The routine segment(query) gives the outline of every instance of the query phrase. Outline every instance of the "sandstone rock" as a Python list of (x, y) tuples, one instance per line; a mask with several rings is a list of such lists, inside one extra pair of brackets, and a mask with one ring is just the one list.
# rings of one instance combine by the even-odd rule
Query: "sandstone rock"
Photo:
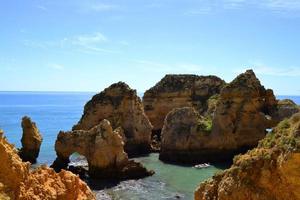
[(249, 70), (235, 78), (232, 82), (222, 89), (215, 113), (213, 119), (212, 137), (219, 138), (217, 145), (219, 149), (233, 149), (253, 147), (257, 145), (258, 141), (264, 137), (266, 133), (266, 129), (270, 128), (277, 124), (269, 117), (274, 110), (276, 110), (276, 106), (277, 102), (273, 94), (272, 90), (267, 90), (262, 86), (252, 70)]
[(72, 174), (71, 172), (63, 171), (57, 174), (51, 169), (45, 166), (43, 166), (30, 172), (30, 164), (22, 162), (22, 161), (18, 155), (16, 150), (13, 145), (9, 144), (3, 136), (3, 132), (0, 130), (0, 163), (1, 161), (0, 170), (0, 199), (15, 199), (26, 200), (31, 199), (35, 200), (44, 199), (58, 199), (62, 200), (77, 199), (82, 199), (90, 200), (95, 199), (94, 195), (85, 183), (81, 181), (78, 177)]
[(246, 154), (235, 157), (234, 162), (230, 169), (216, 175), (212, 179), (202, 183), (195, 193), (195, 200), (239, 200), (243, 199), (260, 200), (284, 200), (282, 199), (296, 200), (300, 199), (300, 168), (300, 113), (294, 115), (291, 119), (282, 121), (280, 124), (259, 143), (258, 147), (246, 153)]
[(208, 76), (186, 75), (167, 75), (153, 87), (146, 91), (143, 98), (143, 102), (146, 114), (154, 127), (154, 131), (159, 131), (163, 128), (164, 120), (166, 116), (169, 112), (175, 108), (188, 107), (194, 107), (201, 115), (207, 112), (208, 105), (207, 100), (214, 95), (220, 93), (221, 88), (225, 85), (225, 82), (219, 78), (215, 76)]
[(40, 148), (42, 141), (42, 137), (35, 123), (31, 121), (32, 120), (28, 117), (26, 116), (22, 118), (22, 123), (21, 123), (23, 131), (22, 140), (21, 138), (22, 147), (19, 153), (19, 154), (23, 161), (28, 161), (32, 163), (36, 163), (36, 160), (39, 154)]
[(128, 160), (128, 157), (124, 150), (124, 143), (122, 139), (122, 129), (118, 128), (114, 132), (111, 125), (108, 120), (102, 120), (100, 124), (87, 131), (81, 130), (76, 130), (68, 132), (59, 132), (55, 145), (55, 149), (58, 157), (52, 166), (58, 171), (67, 168), (69, 162), (69, 157), (76, 152), (86, 157), (88, 164), (88, 172), (91, 178), (112, 178), (121, 179), (125, 176), (131, 176), (131, 178), (135, 178), (134, 169), (140, 170), (144, 171), (144, 176), (148, 176), (149, 174), (147, 170), (142, 165), (138, 168), (133, 162)]
[(197, 163), (199, 158), (208, 157), (207, 153), (202, 150), (212, 137), (210, 137), (211, 128), (212, 124), (210, 118), (205, 118), (198, 113), (194, 108), (191, 107), (175, 108), (167, 115), (162, 132), (162, 142), (161, 146), (160, 159), (165, 161), (185, 163)]
[(289, 99), (286, 99), (278, 101), (277, 106), (277, 110), (272, 115), (273, 118), (278, 121), (282, 121), (284, 119), (289, 118), (294, 114), (300, 111), (300, 109), (298, 105), (296, 103)]
[(146, 115), (145, 115), (141, 100), (137, 95), (135, 90), (130, 89), (128, 85), (122, 82), (114, 84), (107, 88), (102, 92), (96, 95), (86, 104), (84, 109), (84, 113), (78, 124), (73, 127), (73, 130), (88, 130), (99, 124), (104, 118), (110, 121), (112, 126), (114, 129), (120, 127), (124, 130), (124, 134), (126, 138), (125, 151), (130, 155), (145, 153), (149, 152), (150, 148), (151, 134), (152, 126)]
[(266, 129), (273, 127), (276, 123), (270, 117), (271, 113), (275, 112), (277, 102), (271, 90), (266, 90), (259, 82), (252, 70), (249, 70), (240, 75), (230, 83), (224, 87), (219, 95), (211, 97), (208, 101), (208, 107), (215, 107), (213, 115), (200, 116), (200, 113), (195, 109), (189, 108), (175, 109), (168, 115), (164, 123), (164, 127), (162, 131), (162, 143), (160, 159), (164, 161), (191, 163), (222, 161), (230, 159), (236, 154), (244, 151), (257, 145), (258, 141), (264, 137), (266, 133)]

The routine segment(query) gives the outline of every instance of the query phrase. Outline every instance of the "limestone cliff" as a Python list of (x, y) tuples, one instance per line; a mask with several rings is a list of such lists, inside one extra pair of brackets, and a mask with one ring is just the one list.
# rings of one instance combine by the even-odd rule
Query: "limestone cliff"
[(195, 193), (195, 200), (241, 200), (245, 199), (252, 200), (300, 200), (300, 168), (300, 113), (296, 114), (288, 120), (283, 121), (270, 133), (264, 139), (260, 141), (258, 147), (246, 153), (246, 154), (235, 157), (234, 162), (230, 169), (216, 175), (212, 179), (202, 183)]
[(146, 114), (154, 127), (154, 131), (160, 131), (163, 127), (164, 120), (168, 113), (175, 108), (188, 107), (193, 107), (201, 114), (206, 114), (209, 106), (207, 101), (211, 97), (219, 93), (221, 89), (225, 84), (225, 82), (219, 78), (215, 76), (208, 76), (186, 75), (167, 75), (153, 87), (146, 91), (143, 98), (143, 102)]
[[(98, 125), (87, 131), (81, 130), (76, 130), (68, 132), (59, 132), (55, 145), (55, 149), (58, 157), (52, 166), (57, 170), (63, 168), (67, 168), (70, 155), (76, 152), (84, 156), (88, 162), (88, 172), (91, 177), (96, 178), (115, 178), (117, 179), (130, 178), (138, 176), (136, 173), (145, 172), (139, 176), (142, 176), (152, 175), (142, 165), (128, 160), (128, 157), (124, 150), (124, 143), (122, 138), (123, 130), (119, 128), (113, 131), (111, 124), (108, 120), (103, 120)], [(135, 167), (136, 171), (133, 171)]]
[(96, 95), (86, 104), (84, 108), (84, 112), (78, 124), (73, 127), (73, 130), (88, 130), (99, 124), (104, 118), (110, 121), (113, 128), (121, 127), (124, 131), (124, 134), (126, 138), (125, 151), (130, 155), (139, 154), (149, 152), (150, 148), (151, 134), (152, 126), (146, 115), (145, 115), (141, 100), (137, 95), (135, 90), (133, 90), (126, 84), (121, 82), (114, 84), (107, 88), (102, 92)]
[(258, 141), (264, 137), (266, 133), (266, 129), (273, 127), (277, 123), (269, 116), (276, 111), (277, 102), (271, 90), (267, 90), (261, 85), (252, 70), (249, 70), (240, 75), (222, 89), (219, 95), (211, 97), (208, 102), (215, 108), (212, 115), (201, 116), (197, 109), (192, 110), (192, 108), (176, 109), (169, 113), (164, 123), (162, 134), (162, 144), (161, 148), (160, 159), (166, 161), (190, 163), (218, 161), (228, 160), (238, 153), (244, 151), (257, 145)]
[(219, 140), (216, 146), (221, 149), (236, 149), (244, 147), (253, 147), (257, 145), (258, 141), (264, 137), (266, 133), (266, 129), (273, 127), (277, 123), (269, 117), (276, 108), (277, 102), (272, 90), (266, 90), (257, 78), (252, 70), (247, 70), (245, 73), (241, 74), (230, 83), (222, 89), (215, 113), (213, 118), (212, 137)]
[(0, 133), (0, 199), (8, 200), (12, 199), (28, 200), (50, 199), (68, 200), (72, 199), (91, 200), (96, 198), (86, 184), (70, 172), (64, 171), (57, 174), (50, 168), (43, 166), (31, 172), (29, 163), (24, 163), (18, 155), (16, 150), (13, 145), (9, 144), (3, 136), (3, 132), (1, 130)]
[(42, 141), (42, 137), (35, 123), (31, 121), (32, 120), (28, 117), (26, 116), (22, 118), (22, 123), (21, 123), (23, 131), (22, 140), (21, 138), (22, 147), (20, 150), (19, 154), (23, 161), (28, 161), (32, 163), (36, 163), (36, 160), (39, 154), (40, 148)]

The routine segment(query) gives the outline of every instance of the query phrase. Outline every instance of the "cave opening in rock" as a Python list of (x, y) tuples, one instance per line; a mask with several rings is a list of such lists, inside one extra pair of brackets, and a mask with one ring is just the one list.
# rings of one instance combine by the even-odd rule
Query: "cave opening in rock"
[(70, 161), (68, 165), (68, 170), (78, 175), (82, 178), (86, 178), (88, 175), (88, 171), (89, 167), (88, 166), (88, 162), (85, 156), (82, 155), (77, 152), (74, 152), (74, 153), (70, 155), (69, 160)]

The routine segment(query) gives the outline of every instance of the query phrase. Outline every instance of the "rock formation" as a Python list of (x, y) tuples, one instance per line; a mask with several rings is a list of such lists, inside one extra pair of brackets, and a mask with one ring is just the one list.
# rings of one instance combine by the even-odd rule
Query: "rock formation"
[(55, 199), (66, 200), (73, 199), (92, 200), (96, 198), (86, 184), (73, 174), (71, 172), (63, 171), (57, 174), (51, 169), (45, 166), (43, 166), (35, 170), (30, 170), (30, 164), (22, 162), (22, 161), (18, 155), (16, 150), (13, 145), (9, 144), (3, 136), (3, 132), (1, 130), (0, 133), (0, 198), (5, 200), (14, 199), (26, 200), (31, 199)]
[(167, 75), (153, 87), (146, 91), (143, 98), (143, 101), (145, 112), (148, 117), (154, 128), (154, 132), (159, 131), (163, 128), (164, 120), (166, 116), (169, 112), (175, 108), (188, 107), (193, 107), (201, 114), (206, 114), (208, 107), (208, 99), (213, 96), (220, 93), (221, 88), (225, 85), (225, 82), (219, 78), (215, 76), (208, 76), (186, 75)]
[(280, 121), (281, 121), (286, 118), (289, 118), (294, 114), (300, 111), (300, 109), (298, 105), (296, 103), (289, 99), (282, 99), (284, 100), (279, 100), (277, 104), (277, 108), (276, 112), (272, 114), (272, 116), (275, 120)]
[(58, 157), (52, 166), (57, 170), (67, 168), (69, 162), (69, 157), (76, 152), (86, 157), (88, 164), (88, 172), (91, 178), (114, 178), (118, 179), (129, 178), (152, 175), (143, 166), (133, 161), (129, 161), (127, 155), (124, 150), (124, 143), (122, 138), (123, 130), (119, 128), (113, 131), (111, 124), (108, 120), (102, 120), (100, 124), (87, 131), (81, 130), (76, 130), (68, 132), (59, 132), (55, 145), (55, 149)]
[(104, 118), (110, 121), (113, 128), (121, 127), (124, 131), (124, 136), (126, 137), (125, 150), (130, 156), (137, 154), (145, 153), (149, 152), (150, 148), (151, 134), (152, 126), (146, 115), (145, 115), (141, 100), (137, 95), (135, 90), (130, 89), (128, 85), (122, 82), (114, 84), (107, 88), (102, 92), (96, 95), (85, 105), (84, 109), (84, 113), (78, 124), (73, 127), (73, 130), (88, 130), (99, 124)]
[(249, 70), (240, 75), (230, 83), (224, 87), (218, 97), (214, 96), (208, 101), (211, 107), (216, 107), (213, 115), (200, 116), (197, 109), (186, 108), (173, 110), (166, 118), (162, 132), (162, 143), (160, 159), (165, 161), (190, 163), (219, 161), (227, 160), (233, 157), (235, 154), (253, 147), (257, 145), (258, 141), (264, 137), (266, 133), (266, 129), (273, 127), (276, 123), (270, 116), (276, 109), (277, 102), (273, 94), (272, 90), (267, 90), (261, 85), (252, 70)]
[(28, 161), (32, 163), (36, 163), (36, 160), (39, 154), (40, 148), (42, 141), (42, 137), (35, 123), (31, 121), (32, 120), (28, 117), (26, 116), (22, 118), (22, 123), (21, 123), (23, 131), (22, 140), (21, 138), (22, 147), (19, 153), (19, 154), (23, 161)]
[(191, 107), (175, 108), (167, 115), (162, 132), (162, 139), (160, 157), (161, 160), (174, 162), (187, 163), (197, 163), (199, 159), (209, 156), (202, 148), (205, 147), (205, 144), (211, 142), (208, 140), (212, 139), (209, 137), (211, 130), (211, 120), (200, 115), (194, 108)]
[(212, 137), (220, 138), (219, 144), (217, 145), (219, 149), (237, 149), (243, 147), (252, 147), (256, 146), (259, 140), (265, 137), (266, 129), (273, 127), (276, 123), (270, 116), (276, 109), (277, 102), (272, 90), (267, 90), (262, 86), (252, 70), (248, 70), (236, 78), (229, 84), (222, 89), (215, 113), (213, 119)]
[(297, 113), (288, 120), (285, 120), (279, 123), (277, 127), (262, 140), (259, 143), (258, 147), (246, 153), (246, 154), (235, 157), (234, 162), (230, 169), (216, 175), (211, 179), (202, 183), (195, 193), (195, 200), (239, 200), (243, 199), (256, 200), (284, 200), (299, 200), (300, 198), (300, 140), (300, 113)]

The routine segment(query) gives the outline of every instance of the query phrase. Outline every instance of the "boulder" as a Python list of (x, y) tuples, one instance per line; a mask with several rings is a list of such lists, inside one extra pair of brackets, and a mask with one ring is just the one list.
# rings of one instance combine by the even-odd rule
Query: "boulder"
[(160, 157), (161, 160), (171, 162), (192, 163), (190, 164), (205, 162), (226, 161), (232, 159), (235, 154), (245, 151), (256, 146), (261, 139), (264, 138), (267, 132), (266, 129), (270, 128), (276, 125), (276, 121), (272, 119), (270, 115), (276, 111), (277, 102), (273, 94), (272, 90), (267, 90), (262, 86), (252, 70), (248, 70), (236, 78), (230, 83), (223, 87), (219, 95), (215, 95), (209, 98), (208, 105), (214, 110), (213, 114), (206, 115), (191, 107), (187, 108), (175, 109), (167, 115), (162, 132), (162, 143)]
[(195, 193), (195, 200), (239, 200), (243, 199), (260, 200), (284, 200), (282, 199), (296, 200), (300, 199), (300, 141), (300, 113), (297, 113), (288, 120), (285, 120), (279, 123), (277, 127), (262, 140), (259, 143), (258, 147), (250, 151), (243, 155), (236, 156), (233, 164), (231, 168), (217, 174), (211, 179), (204, 182), (197, 189)]
[[(165, 118), (169, 112), (175, 108), (188, 107), (193, 107), (202, 115), (212, 113), (207, 113), (209, 105), (208, 100), (213, 96), (220, 93), (221, 88), (225, 85), (225, 82), (221, 79), (215, 76), (208, 76), (186, 75), (166, 75), (163, 79), (156, 84), (156, 85), (145, 92), (143, 97), (143, 101), (145, 112), (153, 126), (154, 132), (160, 132), (163, 127)], [(214, 111), (211, 108), (210, 111)]]
[(42, 137), (35, 123), (31, 121), (32, 120), (28, 117), (26, 116), (22, 118), (22, 123), (21, 123), (23, 131), (22, 140), (21, 138), (22, 147), (19, 152), (20, 158), (24, 161), (28, 161), (32, 163), (36, 163), (36, 158), (37, 160), (40, 151), (40, 147), (42, 142)]
[(55, 171), (45, 166), (42, 166), (34, 170), (29, 169), (31, 164), (23, 162), (18, 155), (18, 153), (14, 146), (8, 143), (5, 137), (3, 137), (3, 132), (0, 130), (0, 163), (1, 161), (0, 170), (0, 199), (18, 199), (22, 200), (33, 199), (56, 199), (65, 200), (74, 199), (91, 200), (95, 199), (94, 195), (87, 185), (76, 176), (70, 172), (64, 171), (64, 170), (59, 173), (55, 173)]
[(150, 152), (150, 147), (152, 126), (146, 115), (145, 115), (142, 103), (140, 99), (137, 95), (136, 90), (132, 90), (128, 85), (122, 82), (114, 84), (107, 88), (102, 92), (96, 95), (86, 104), (84, 108), (84, 112), (78, 124), (73, 127), (73, 130), (88, 130), (99, 124), (104, 118), (110, 121), (113, 128), (121, 127), (124, 131), (125, 142), (125, 151), (130, 155), (137, 155)]
[(66, 132), (61, 131), (58, 135), (55, 145), (55, 149), (57, 154), (57, 158), (52, 166), (57, 171), (67, 168), (70, 161), (69, 158), (74, 152), (78, 153), (86, 157), (88, 164), (88, 173), (90, 177), (94, 178), (123, 179), (126, 175), (126, 178), (135, 178), (134, 172), (140, 173), (141, 169), (144, 173), (143, 176), (151, 175), (152, 172), (148, 172), (143, 166), (133, 161), (129, 161), (127, 155), (124, 150), (124, 143), (122, 138), (123, 130), (119, 128), (114, 131), (109, 121), (104, 119), (100, 124), (87, 131), (83, 130), (77, 130)]

